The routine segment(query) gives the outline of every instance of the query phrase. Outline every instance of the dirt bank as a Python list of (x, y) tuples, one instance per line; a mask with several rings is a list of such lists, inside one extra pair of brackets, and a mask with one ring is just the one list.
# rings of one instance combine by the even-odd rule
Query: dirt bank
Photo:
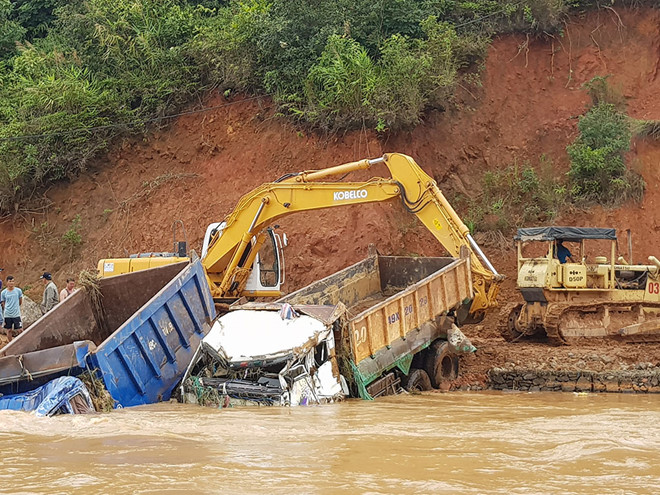
[[(67, 276), (95, 266), (98, 259), (132, 252), (170, 250), (172, 245), (172, 221), (184, 220), (189, 243), (199, 251), (206, 224), (223, 218), (246, 191), (289, 172), (319, 168), (393, 151), (411, 154), (445, 189), (472, 196), (478, 195), (483, 172), (515, 163), (537, 165), (542, 154), (550, 158), (559, 175), (569, 169), (565, 148), (575, 138), (577, 117), (584, 113), (588, 98), (581, 85), (596, 76), (612, 75), (610, 80), (626, 99), (629, 114), (635, 118), (660, 119), (660, 78), (660, 13), (655, 10), (606, 10), (568, 21), (564, 37), (532, 40), (522, 36), (504, 36), (493, 41), (483, 70), (481, 87), (460, 89), (454, 110), (431, 114), (414, 131), (380, 137), (370, 130), (330, 136), (311, 135), (280, 119), (268, 98), (226, 101), (220, 94), (209, 95), (205, 105), (219, 108), (180, 118), (168, 128), (139, 141), (126, 139), (84, 176), (71, 183), (60, 183), (43, 194), (50, 205), (45, 211), (21, 211), (0, 223), (0, 250), (5, 275), (13, 274), (34, 298), (40, 299), (39, 273), (51, 270), (60, 286)], [(396, 204), (376, 204), (292, 215), (278, 222), (291, 240), (287, 252), (287, 290), (293, 290), (365, 257), (370, 242), (385, 254), (441, 255), (444, 251), (422, 227)], [(660, 142), (636, 141), (628, 159), (646, 178), (648, 189), (643, 203), (612, 210), (595, 209), (564, 216), (557, 223), (634, 229), (634, 254), (638, 261), (651, 254), (660, 255), (660, 170)], [(572, 351), (533, 344), (505, 345), (494, 331), (496, 320), (490, 317), (482, 326), (468, 331), (480, 351), (466, 362), (479, 374), (486, 364), (502, 366), (509, 362), (544, 363), (551, 355), (564, 361)], [(580, 351), (576, 361), (585, 360), (582, 352), (614, 357), (613, 363), (660, 362), (660, 349), (653, 347), (618, 346), (602, 343)], [(485, 246), (497, 266), (509, 278), (502, 295), (506, 301), (517, 296), (513, 288), (515, 264), (512, 252)], [(62, 237), (78, 219), (81, 244), (63, 242)], [(371, 176), (371, 171), (351, 175), (356, 181)], [(372, 174), (384, 175), (387, 171), (377, 167)]]

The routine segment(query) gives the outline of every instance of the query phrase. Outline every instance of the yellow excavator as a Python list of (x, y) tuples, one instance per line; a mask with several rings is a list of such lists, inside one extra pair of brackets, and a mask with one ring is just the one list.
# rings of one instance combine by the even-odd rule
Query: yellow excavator
[[(215, 302), (230, 302), (242, 297), (275, 297), (281, 295), (280, 287), (284, 280), (284, 258), (281, 251), (286, 244), (286, 238), (277, 234), (268, 226), (278, 218), (292, 213), (347, 205), (396, 200), (400, 200), (407, 211), (417, 216), (452, 257), (469, 256), (473, 278), (474, 298), (468, 306), (469, 321), (479, 321), (486, 310), (497, 305), (496, 299), (502, 278), (479, 247), (464, 224), (443, 195), (435, 182), (411, 157), (396, 153), (391, 153), (375, 159), (365, 159), (328, 168), (287, 174), (274, 182), (264, 184), (242, 197), (233, 211), (221, 222), (212, 224), (206, 229), (201, 257)], [(98, 261), (100, 276), (110, 276), (186, 259), (180, 256), (149, 256), (127, 259), (107, 259)], [(391, 175), (390, 179), (375, 177), (363, 182), (328, 181), (330, 177), (343, 176), (354, 171), (366, 169), (379, 164), (386, 165)]]

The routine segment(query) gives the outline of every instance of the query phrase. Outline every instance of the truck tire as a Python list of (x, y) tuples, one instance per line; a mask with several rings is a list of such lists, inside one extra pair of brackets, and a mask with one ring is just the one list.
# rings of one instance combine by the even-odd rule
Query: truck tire
[(450, 350), (449, 345), (446, 341), (435, 341), (426, 352), (426, 356), (424, 368), (428, 375), (431, 383), (434, 388), (440, 388), (442, 383), (448, 381), (456, 379), (458, 375), (458, 357), (452, 354)]
[(409, 373), (407, 377), (405, 377), (403, 386), (408, 392), (423, 391), (427, 391), (432, 389), (431, 382), (427, 373), (422, 369), (411, 368)]

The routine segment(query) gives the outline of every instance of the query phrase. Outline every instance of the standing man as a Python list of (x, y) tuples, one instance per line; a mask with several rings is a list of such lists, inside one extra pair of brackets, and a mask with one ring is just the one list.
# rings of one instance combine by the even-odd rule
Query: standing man
[(41, 306), (42, 314), (44, 314), (51, 310), (54, 306), (58, 304), (59, 300), (58, 290), (55, 284), (52, 280), (52, 276), (49, 272), (45, 272), (40, 278), (43, 279), (45, 287)]
[(4, 326), (9, 341), (13, 339), (14, 333), (18, 335), (22, 329), (21, 312), (20, 308), (22, 304), (23, 294), (20, 288), (15, 287), (14, 276), (8, 276), (6, 280), (7, 284), (7, 288), (3, 290), (0, 295), (0, 302), (4, 315)]
[(61, 302), (73, 293), (75, 290), (74, 285), (75, 287), (75, 279), (71, 278), (67, 278), (65, 288), (60, 291), (59, 300)]

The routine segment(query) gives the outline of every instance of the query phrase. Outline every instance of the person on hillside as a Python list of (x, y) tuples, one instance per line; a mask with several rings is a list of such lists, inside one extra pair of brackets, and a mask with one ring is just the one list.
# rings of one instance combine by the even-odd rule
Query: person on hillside
[(44, 272), (44, 274), (39, 278), (43, 279), (45, 285), (42, 302), (41, 306), (42, 314), (44, 314), (51, 310), (54, 306), (58, 304), (59, 300), (59, 296), (57, 288), (55, 284), (52, 280), (52, 275), (48, 272)]
[(561, 264), (565, 263), (569, 260), (574, 263), (571, 252), (563, 244), (563, 239), (558, 239), (555, 244), (555, 255), (558, 259)]
[(7, 284), (7, 288), (0, 293), (0, 303), (4, 318), (4, 327), (9, 341), (21, 332), (22, 328), (21, 313), (21, 307), (23, 300), (23, 294), (20, 288), (15, 287), (14, 276), (8, 276), (6, 280)]
[(75, 287), (75, 279), (71, 278), (67, 278), (66, 282), (66, 286), (60, 292), (59, 297), (59, 301), (61, 302), (73, 293), (77, 289), (73, 288)]

